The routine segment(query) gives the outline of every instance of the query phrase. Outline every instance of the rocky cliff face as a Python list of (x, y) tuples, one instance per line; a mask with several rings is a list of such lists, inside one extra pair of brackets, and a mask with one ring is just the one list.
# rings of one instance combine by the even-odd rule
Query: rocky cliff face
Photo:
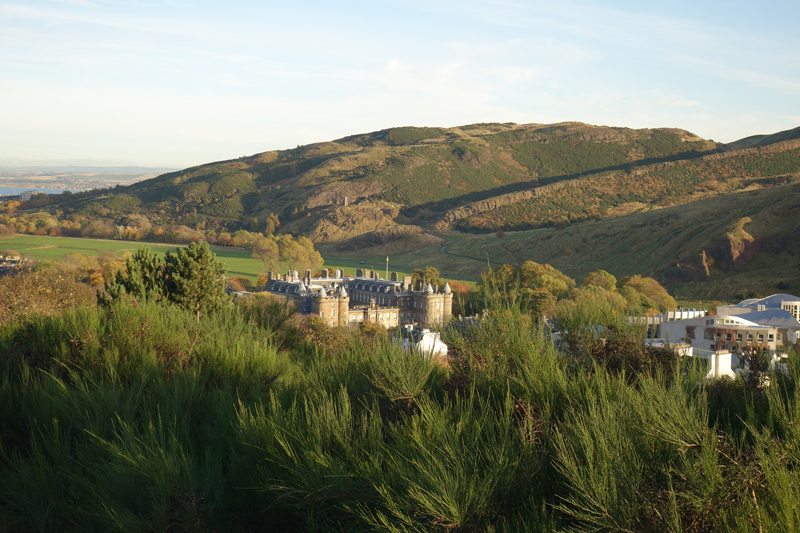
[(704, 250), (699, 254), (686, 258), (664, 272), (663, 275), (668, 280), (677, 282), (704, 281), (711, 279), (711, 275), (709, 267), (708, 258)]
[(709, 254), (714, 260), (719, 269), (725, 272), (731, 272), (741, 270), (747, 262), (753, 259), (759, 250), (759, 243), (756, 239), (750, 240), (741, 240), (729, 238), (718, 244), (711, 250)]
[(386, 202), (366, 202), (358, 205), (340, 206), (333, 207), (323, 210), (307, 232), (309, 239), (316, 243), (337, 242), (386, 227), (396, 225), (393, 219), (399, 215), (400, 206)]
[(349, 181), (347, 182), (340, 182), (324, 186), (316, 193), (309, 197), (303, 204), (303, 209), (312, 209), (325, 206), (334, 205), (343, 205), (352, 204), (359, 200), (378, 195), (391, 187), (379, 181)]

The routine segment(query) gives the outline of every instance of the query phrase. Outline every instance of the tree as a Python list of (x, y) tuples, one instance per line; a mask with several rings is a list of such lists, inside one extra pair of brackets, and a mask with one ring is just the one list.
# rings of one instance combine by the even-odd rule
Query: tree
[(304, 236), (297, 237), (297, 244), (303, 249), (304, 253), (302, 259), (301, 266), (303, 270), (308, 269), (315, 271), (320, 269), (324, 263), (322, 256), (315, 250), (313, 242)]
[(229, 279), (229, 284), (232, 290), (237, 291), (251, 291), (253, 288), (252, 282), (248, 278), (240, 276), (235, 276)]
[(582, 289), (576, 289), (569, 299), (564, 299), (558, 302), (555, 310), (557, 326), (567, 352), (572, 357), (583, 359), (593, 351), (595, 345), (602, 343), (616, 334), (615, 332), (634, 331), (639, 332), (638, 325), (633, 325), (629, 322), (624, 298), (616, 292), (607, 291), (598, 287), (589, 287)]
[(230, 305), (231, 301), (224, 291), (226, 285), (225, 274), (227, 270), (227, 266), (216, 258), (205, 241), (191, 243), (187, 248), (179, 249), (177, 256), (167, 252), (165, 259), (165, 279), (166, 295), (169, 301), (185, 309), (192, 311), (199, 321), (200, 313), (208, 313), (224, 307)]
[(295, 239), (290, 235), (282, 235), (277, 241), (281, 259), (286, 262), (290, 270), (295, 269), (301, 270), (310, 269), (314, 271), (319, 270), (322, 266), (324, 262), (323, 258), (314, 248), (313, 242), (305, 237), (300, 236)]
[(125, 220), (125, 224), (130, 227), (138, 229), (145, 233), (149, 231), (153, 227), (146, 215), (140, 214), (132, 214), (127, 216)]
[(261, 260), (264, 266), (264, 272), (276, 271), (280, 257), (278, 244), (273, 236), (268, 237), (262, 237), (258, 238), (253, 247), (252, 257), (256, 258)]
[(119, 270), (112, 281), (105, 284), (106, 295), (102, 295), (98, 289), (97, 293), (98, 303), (107, 304), (127, 294), (139, 301), (159, 301), (164, 297), (165, 285), (165, 279), (164, 266), (152, 252), (148, 246), (145, 246), (126, 260), (126, 274)]
[(127, 295), (141, 302), (170, 302), (193, 312), (199, 321), (200, 313), (207, 313), (230, 304), (230, 300), (224, 291), (226, 283), (224, 275), (228, 267), (216, 259), (205, 240), (178, 251), (177, 256), (168, 252), (163, 263), (146, 246), (127, 259), (125, 273), (118, 271), (112, 281), (105, 284), (106, 294), (97, 293), (98, 304), (106, 305)]
[(554, 309), (557, 302), (555, 297), (546, 288), (527, 289), (527, 288), (523, 290), (523, 295), (529, 299), (529, 309), (531, 313), (538, 316), (545, 315), (552, 315)]
[(581, 287), (596, 286), (611, 291), (616, 290), (616, 285), (617, 281), (616, 278), (605, 270), (598, 270), (600, 271), (593, 272), (587, 275), (581, 283)]
[(519, 268), (521, 285), (531, 289), (542, 288), (546, 289), (559, 300), (567, 297), (575, 286), (575, 281), (550, 265), (548, 264), (539, 264), (532, 261), (527, 261)]
[[(442, 281), (440, 273), (436, 268), (428, 266), (424, 270), (420, 269), (414, 269), (412, 272), (412, 286), (416, 288), (421, 283), (430, 283), (434, 288), (438, 286), (443, 286), (444, 284)], [(423, 290), (426, 288), (423, 285)]]
[(624, 286), (630, 287), (634, 289), (641, 295), (647, 298), (656, 304), (661, 311), (665, 311), (677, 308), (677, 303), (659, 283), (655, 279), (638, 275), (625, 279)]
[[(114, 225), (107, 221), (101, 220), (96, 220), (91, 222), (82, 230), (81, 235), (82, 237), (93, 238), (108, 239), (117, 235), (117, 229)], [(29, 232), (33, 234), (33, 231)]]
[(270, 235), (275, 233), (280, 226), (280, 222), (278, 218), (274, 213), (270, 213), (268, 217), (266, 222), (266, 226), (264, 232), (265, 235)]
[(479, 285), (485, 293), (488, 291), (498, 291), (503, 294), (519, 285), (519, 272), (513, 265), (504, 264), (496, 270), (490, 269), (482, 274)]

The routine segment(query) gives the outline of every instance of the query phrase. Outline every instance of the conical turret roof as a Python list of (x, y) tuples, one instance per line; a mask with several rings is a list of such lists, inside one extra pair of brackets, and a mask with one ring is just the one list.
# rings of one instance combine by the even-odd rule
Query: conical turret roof
[(429, 282), (426, 287), (425, 292), (430, 294), (434, 292), (434, 290), (430, 282)]
[(443, 292), (447, 294), (447, 293), (451, 293), (451, 289), (449, 285), (449, 281), (448, 283), (447, 281), (444, 287)]

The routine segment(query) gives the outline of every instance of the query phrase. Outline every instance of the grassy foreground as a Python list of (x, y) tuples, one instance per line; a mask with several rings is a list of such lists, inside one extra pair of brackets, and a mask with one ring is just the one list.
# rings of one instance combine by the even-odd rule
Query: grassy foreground
[[(571, 346), (571, 358), (557, 353), (539, 328), (509, 303), (493, 303), (482, 324), (445, 336), (455, 360), (448, 368), (416, 353), (405, 353), (383, 338), (298, 325), (283, 305), (267, 300), (197, 321), (179, 308), (119, 303), (109, 309), (83, 308), (52, 317), (28, 317), (0, 328), (0, 531), (461, 531), (796, 531), (800, 522), (800, 484), (795, 474), (800, 466), (800, 369), (793, 355), (788, 374), (771, 376), (771, 385), (763, 390), (736, 382), (704, 383), (696, 373), (644, 372), (645, 365), (621, 372), (591, 344)], [(615, 345), (624, 360), (642, 356), (635, 330), (622, 331), (605, 345)], [(580, 331), (580, 316), (575, 315), (571, 330)]]

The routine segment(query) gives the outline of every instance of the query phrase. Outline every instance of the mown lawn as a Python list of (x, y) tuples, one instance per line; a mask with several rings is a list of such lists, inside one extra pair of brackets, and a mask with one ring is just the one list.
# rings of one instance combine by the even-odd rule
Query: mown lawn
[[(7, 249), (15, 250), (24, 256), (37, 260), (59, 260), (69, 253), (77, 253), (85, 255), (96, 255), (104, 253), (133, 253), (147, 244), (158, 256), (170, 251), (174, 252), (184, 245), (80, 238), (20, 235), (8, 238), (0, 239), (0, 252)], [(238, 276), (245, 277), (255, 282), (263, 268), (261, 261), (252, 258), (249, 251), (234, 247), (212, 246), (212, 251), (228, 265), (228, 277)], [(379, 272), (382, 277), (386, 276), (386, 266), (385, 257), (379, 258), (372, 257), (364, 258), (364, 265), (359, 260), (323, 255), (326, 268), (341, 268), (345, 275), (355, 275), (357, 268), (373, 268)], [(410, 275), (413, 268), (424, 268), (424, 266), (395, 265), (390, 257), (389, 272), (397, 272), (398, 276)], [(280, 263), (280, 272), (284, 273), (289, 269), (285, 263)]]

